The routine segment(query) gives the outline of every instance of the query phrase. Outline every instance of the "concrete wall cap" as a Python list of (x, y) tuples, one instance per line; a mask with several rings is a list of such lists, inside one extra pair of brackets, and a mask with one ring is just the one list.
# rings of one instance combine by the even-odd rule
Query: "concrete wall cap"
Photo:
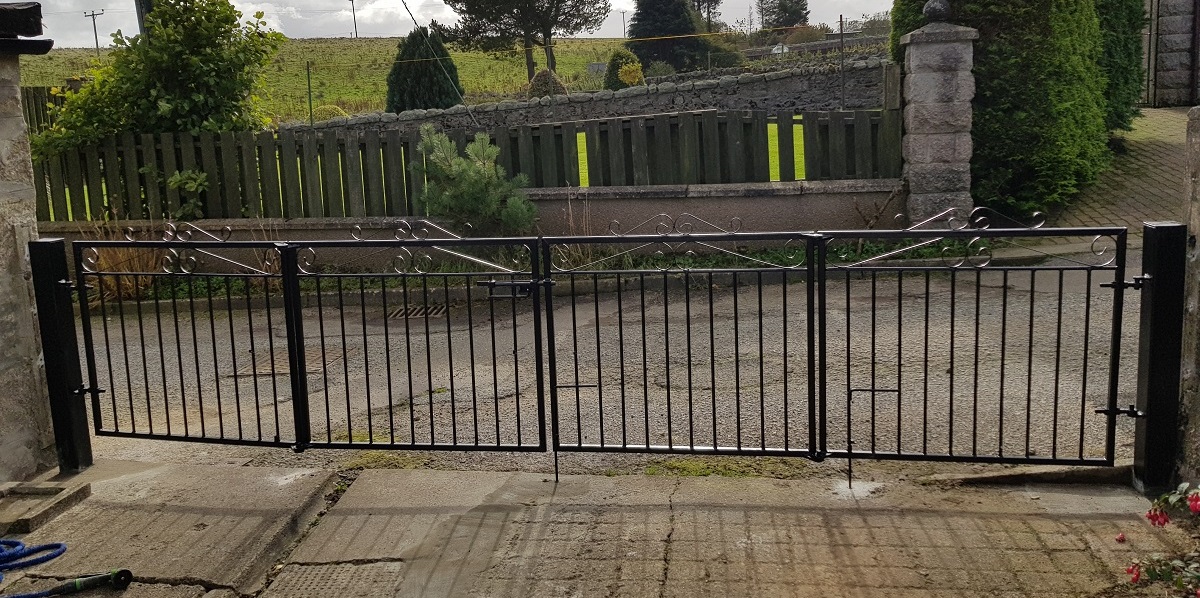
[(947, 23), (932, 23), (906, 34), (899, 39), (902, 46), (914, 43), (938, 43), (974, 40), (979, 38), (979, 32), (975, 29)]

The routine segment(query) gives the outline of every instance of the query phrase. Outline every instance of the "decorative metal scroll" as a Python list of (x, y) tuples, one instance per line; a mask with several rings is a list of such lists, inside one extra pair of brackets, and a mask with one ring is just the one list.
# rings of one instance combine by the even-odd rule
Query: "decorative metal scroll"
[[(423, 244), (401, 248), (391, 261), (391, 269), (399, 274), (423, 274), (432, 271), (436, 266), (435, 256), (454, 258), (490, 269), (496, 272), (517, 273), (529, 271), (531, 260), (528, 247), (517, 247), (507, 248), (498, 259), (487, 259), (468, 253), (462, 249)], [(354, 226), (349, 234), (354, 241), (368, 241), (391, 240), (400, 241), (459, 240), (466, 237), (424, 218), (397, 221), (378, 230), (384, 232), (386, 236), (377, 236), (359, 226)], [(301, 259), (301, 271), (306, 274), (313, 274), (317, 255), (309, 248), (308, 259)], [(351, 261), (341, 263), (345, 265), (365, 260), (377, 255), (393, 251), (394, 247), (382, 247), (376, 251), (363, 254)], [(464, 226), (467, 235), (474, 228), (467, 222)], [(499, 262), (509, 262), (505, 266)]]
[[(255, 266), (215, 253), (215, 248), (232, 238), (232, 227), (226, 226), (214, 233), (188, 222), (165, 221), (159, 235), (162, 242), (179, 243), (180, 247), (170, 247), (163, 249), (155, 272), (144, 271), (140, 272), (129, 270), (148, 270), (139, 266), (139, 256), (131, 256), (112, 264), (102, 263), (100, 248), (88, 247), (83, 251), (82, 266), (85, 272), (92, 273), (114, 272), (136, 274), (149, 274), (158, 272), (172, 274), (193, 274), (203, 265), (205, 257), (233, 267), (242, 272), (266, 276), (278, 276), (280, 255), (277, 248), (268, 247), (261, 250), (243, 249), (254, 253), (260, 265)], [(145, 237), (148, 231), (139, 231), (128, 226), (123, 232), (124, 239), (138, 250), (155, 251), (149, 248), (137, 248), (137, 243), (151, 241)], [(209, 250), (202, 246), (212, 243), (214, 250)]]
[[(847, 246), (841, 248), (840, 257), (849, 263), (838, 267), (852, 268), (865, 266), (910, 256), (924, 249), (934, 254), (948, 268), (985, 268), (993, 262), (995, 246), (1014, 248), (1088, 267), (1104, 267), (1112, 264), (1115, 259), (1116, 240), (1108, 236), (1096, 236), (1091, 240), (1090, 253), (1096, 258), (1093, 263), (1046, 251), (1035, 246), (1019, 243), (1013, 239), (1019, 237), (1019, 233), (1013, 237), (974, 237), (965, 240), (961, 238), (931, 237), (866, 258), (852, 257)], [(977, 207), (967, 212), (959, 208), (951, 208), (903, 229), (917, 233), (935, 233), (940, 230), (956, 231), (997, 229), (1012, 230), (1032, 230), (1042, 228), (1046, 222), (1046, 214), (1039, 212), (1033, 213), (1028, 221), (1022, 221), (986, 207)]]
[(551, 267), (562, 272), (586, 270), (607, 263), (643, 256), (648, 267), (664, 271), (691, 269), (700, 253), (733, 257), (759, 267), (790, 269), (803, 268), (807, 262), (806, 244), (797, 238), (785, 241), (780, 252), (776, 252), (768, 259), (718, 245), (736, 239), (713, 239), (711, 235), (735, 235), (742, 232), (743, 220), (737, 217), (732, 218), (729, 224), (722, 226), (690, 213), (673, 216), (664, 213), (653, 216), (627, 229), (617, 220), (611, 221), (608, 227), (609, 234), (614, 237), (654, 235), (660, 239), (642, 240), (631, 246), (603, 245), (617, 249), (614, 253), (598, 255), (595, 247), (576, 245), (555, 245), (551, 250)]

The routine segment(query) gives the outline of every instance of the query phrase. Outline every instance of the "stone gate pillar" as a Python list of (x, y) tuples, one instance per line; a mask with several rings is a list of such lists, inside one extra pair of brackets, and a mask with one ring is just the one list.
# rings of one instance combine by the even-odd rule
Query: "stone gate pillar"
[(1194, 107), (1189, 114), (1187, 137), (1188, 167), (1187, 173), (1188, 179), (1187, 189), (1189, 241), (1186, 265), (1184, 320), (1181, 373), (1181, 395), (1180, 400), (1182, 437), (1180, 456), (1179, 473), (1181, 480), (1195, 482), (1200, 480), (1200, 431), (1200, 246), (1195, 242), (1200, 231), (1200, 107)]
[(904, 174), (910, 189), (908, 208), (910, 221), (917, 222), (932, 217), (950, 208), (959, 208), (968, 211), (972, 208), (970, 161), (972, 154), (972, 101), (976, 90), (973, 73), (973, 41), (978, 38), (978, 30), (947, 23), (949, 9), (944, 0), (931, 0), (924, 8), (929, 24), (903, 36), (900, 41), (905, 50), (903, 92), (905, 97), (903, 152), (905, 165)]
[(19, 55), (23, 53), (45, 53), (53, 43), (49, 40), (25, 40), (15, 37), (41, 35), (41, 5), (0, 5), (0, 482), (19, 480), (55, 462), (54, 445), (46, 386), (42, 367), (27, 248), (29, 241), (37, 238), (33, 177), (28, 134), (21, 105), (19, 67)]

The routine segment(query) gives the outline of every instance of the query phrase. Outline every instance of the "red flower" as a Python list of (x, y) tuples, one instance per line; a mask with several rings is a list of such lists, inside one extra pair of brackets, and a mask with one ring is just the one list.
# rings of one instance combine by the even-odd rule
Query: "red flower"
[(1130, 583), (1135, 584), (1139, 583), (1141, 576), (1141, 572), (1140, 565), (1136, 563), (1129, 565), (1129, 567), (1124, 571), (1131, 576)]
[(1154, 506), (1146, 514), (1146, 518), (1150, 521), (1153, 526), (1160, 527), (1166, 526), (1170, 521), (1169, 515), (1160, 507)]
[(1125, 543), (1126, 541), (1126, 537), (1124, 533), (1119, 533), (1116, 537), (1115, 539), (1117, 543)]

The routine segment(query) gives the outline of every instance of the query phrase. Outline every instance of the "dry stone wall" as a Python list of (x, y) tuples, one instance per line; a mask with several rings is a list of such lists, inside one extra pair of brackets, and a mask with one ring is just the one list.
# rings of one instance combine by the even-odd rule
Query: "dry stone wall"
[[(413, 110), (398, 114), (376, 113), (328, 120), (311, 125), (303, 124), (283, 125), (284, 130), (390, 130), (415, 131), (426, 122), (444, 129), (490, 129), (498, 127), (709, 109), (736, 110), (759, 109), (793, 109), (798, 112), (842, 109), (842, 74), (837, 66), (821, 66), (761, 74), (754, 73), (722, 76), (717, 79), (693, 82), (652, 84), (619, 90), (569, 94), (523, 101), (508, 101), (471, 106), (471, 112), (461, 105), (444, 110)], [(877, 58), (847, 63), (845, 78), (845, 109), (873, 109), (883, 106), (884, 62)]]

